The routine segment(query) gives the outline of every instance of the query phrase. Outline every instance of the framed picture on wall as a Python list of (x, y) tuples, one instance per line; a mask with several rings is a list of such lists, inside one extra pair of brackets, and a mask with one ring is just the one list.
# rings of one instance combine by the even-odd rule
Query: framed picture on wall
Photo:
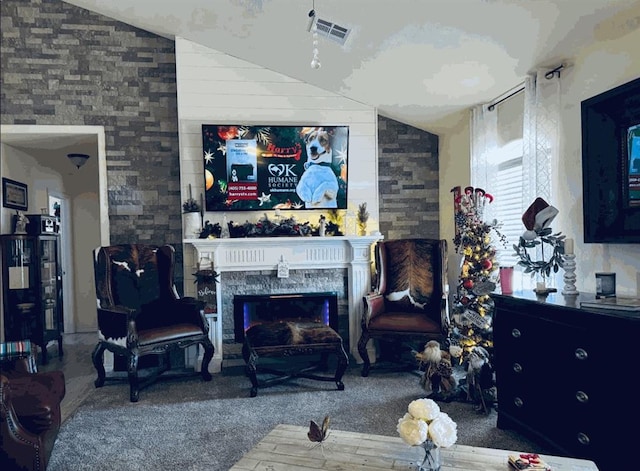
[(7, 178), (3, 177), (2, 182), (3, 206), (7, 208), (26, 211), (28, 208), (28, 194), (27, 185)]

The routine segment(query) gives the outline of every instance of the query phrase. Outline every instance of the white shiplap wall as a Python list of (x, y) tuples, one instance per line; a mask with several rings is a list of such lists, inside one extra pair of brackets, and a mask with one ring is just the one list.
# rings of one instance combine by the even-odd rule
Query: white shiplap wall
[[(188, 188), (191, 183), (194, 198), (198, 199), (204, 190), (203, 162), (201, 128), (202, 124), (250, 124), (349, 125), (348, 210), (347, 235), (355, 234), (355, 223), (352, 218), (359, 204), (366, 202), (370, 216), (367, 230), (378, 231), (377, 124), (377, 112), (375, 108), (335, 94), (262, 67), (181, 38), (176, 38), (177, 88), (182, 202), (188, 197)], [(185, 247), (185, 295), (195, 295), (194, 283), (189, 279), (196, 263), (191, 250)], [(227, 220), (256, 222), (262, 212), (227, 212)], [(294, 213), (297, 220), (316, 223), (320, 213), (299, 211)], [(205, 218), (213, 223), (222, 222), (223, 213), (206, 213)]]

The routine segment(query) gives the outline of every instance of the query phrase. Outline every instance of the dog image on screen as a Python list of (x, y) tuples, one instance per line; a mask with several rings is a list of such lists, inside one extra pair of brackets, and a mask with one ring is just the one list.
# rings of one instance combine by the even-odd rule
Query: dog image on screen
[(301, 177), (296, 189), (298, 195), (305, 204), (305, 208), (337, 208), (337, 197), (339, 186), (337, 178), (332, 167), (333, 154), (331, 145), (332, 139), (331, 134), (321, 127), (302, 128), (301, 136), (305, 144), (307, 160), (304, 165), (305, 170)]

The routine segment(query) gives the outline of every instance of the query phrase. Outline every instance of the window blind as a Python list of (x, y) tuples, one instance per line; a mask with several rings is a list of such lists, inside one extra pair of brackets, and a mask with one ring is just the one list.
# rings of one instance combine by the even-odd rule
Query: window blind
[(524, 228), (521, 218), (523, 213), (522, 200), (523, 179), (522, 174), (522, 154), (521, 156), (504, 161), (498, 165), (498, 169), (495, 199), (495, 217), (502, 225), (499, 230), (507, 239), (506, 248), (496, 240), (495, 246), (497, 250), (497, 260), (500, 266), (515, 266), (518, 260), (513, 249), (513, 245), (518, 243), (520, 236), (523, 232)]

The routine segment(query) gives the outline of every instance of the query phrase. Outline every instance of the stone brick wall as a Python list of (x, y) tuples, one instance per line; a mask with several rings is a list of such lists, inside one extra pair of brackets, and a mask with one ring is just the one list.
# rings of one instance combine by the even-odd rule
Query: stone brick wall
[(57, 0), (1, 0), (1, 24), (2, 30), (0, 71), (1, 87), (1, 124), (66, 125), (96, 125), (105, 127), (110, 234), (112, 243), (174, 243), (178, 252), (177, 277), (180, 287), (182, 278), (181, 213), (175, 51), (173, 41), (152, 34)]
[(439, 238), (439, 181), (438, 136), (379, 115), (378, 119), (379, 175), (380, 230), (386, 239), (406, 238), (410, 237)]

